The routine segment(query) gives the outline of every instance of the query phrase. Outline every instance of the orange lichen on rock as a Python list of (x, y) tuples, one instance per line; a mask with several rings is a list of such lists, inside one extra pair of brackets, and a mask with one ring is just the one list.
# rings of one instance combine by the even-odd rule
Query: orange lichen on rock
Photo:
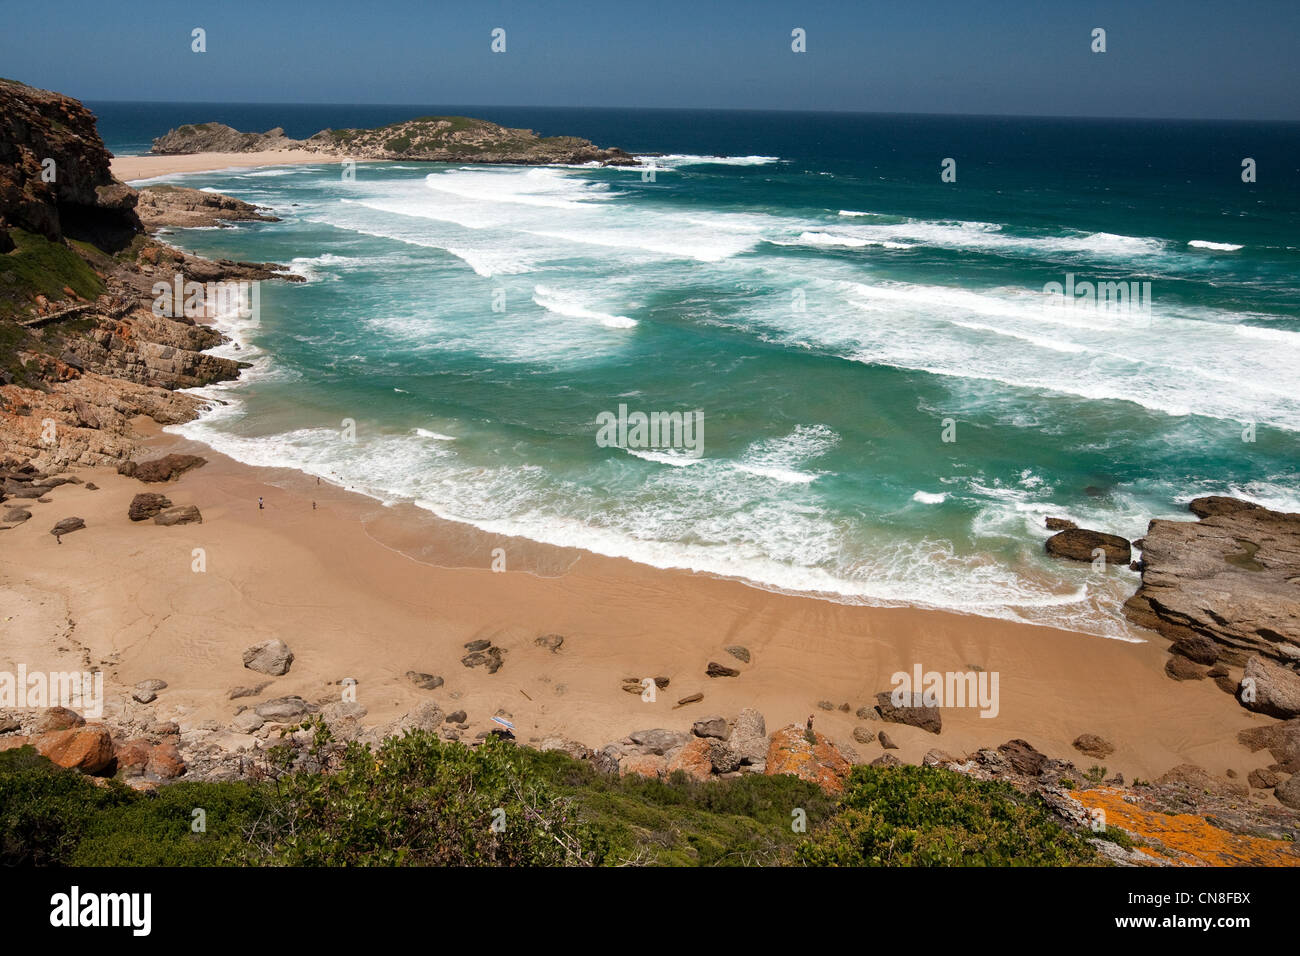
[(1106, 825), (1123, 829), (1140, 841), (1153, 841), (1156, 847), (1138, 847), (1145, 853), (1177, 864), (1208, 866), (1300, 866), (1300, 849), (1293, 843), (1233, 833), (1215, 826), (1202, 817), (1188, 814), (1169, 814), (1141, 807), (1124, 799), (1130, 791), (1103, 788), (1073, 792), (1072, 796), (1087, 807), (1104, 811)]
[(844, 783), (852, 766), (827, 737), (814, 733), (816, 744), (811, 743), (804, 728), (794, 724), (774, 732), (770, 741), (765, 770), (766, 775), (791, 774), (816, 783), (829, 793), (840, 793), (844, 788)]

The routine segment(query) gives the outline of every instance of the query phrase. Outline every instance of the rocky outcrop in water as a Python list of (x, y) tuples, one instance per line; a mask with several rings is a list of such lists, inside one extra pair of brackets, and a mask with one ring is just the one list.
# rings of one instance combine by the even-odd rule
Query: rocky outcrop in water
[(1125, 614), (1136, 624), (1153, 629), (1173, 640), (1207, 637), (1219, 646), (1222, 660), (1239, 666), (1256, 654), (1294, 667), (1300, 660), (1300, 515), (1276, 512), (1245, 501), (1221, 496), (1193, 500), (1189, 508), (1200, 520), (1186, 522), (1153, 520), (1143, 541), (1142, 582), (1138, 591), (1124, 606)]
[(220, 194), (170, 185), (157, 185), (140, 188), (136, 210), (145, 228), (150, 229), (167, 226), (188, 228), (222, 226), (230, 222), (245, 221), (279, 222), (279, 218), (262, 212), (258, 207), (238, 199)]
[(604, 165), (630, 166), (639, 164), (635, 157), (617, 148), (601, 148), (582, 138), (567, 136), (540, 137), (531, 130), (506, 128), (479, 118), (428, 116), (373, 129), (324, 130), (303, 141), (287, 138), (280, 127), (264, 133), (245, 133), (216, 122), (181, 126), (154, 140), (151, 151), (156, 154), (186, 154), (208, 152), (306, 151), (358, 159), (535, 165), (599, 163)]

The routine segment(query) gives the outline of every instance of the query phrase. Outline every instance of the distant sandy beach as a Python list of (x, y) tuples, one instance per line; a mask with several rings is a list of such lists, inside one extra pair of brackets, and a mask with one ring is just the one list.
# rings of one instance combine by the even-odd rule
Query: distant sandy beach
[[(291, 671), (258, 695), (338, 699), (338, 681), (353, 677), (370, 727), (434, 698), (446, 711), (467, 710), (470, 734), (491, 728), (493, 714), (507, 713), (525, 743), (558, 734), (598, 747), (644, 727), (687, 729), (696, 718), (757, 707), (771, 729), (815, 717), (817, 728), (867, 762), (881, 755), (880, 744), (853, 742), (854, 727), (889, 731), (903, 760), (916, 763), (933, 747), (956, 755), (1021, 737), (1048, 754), (1090, 765), (1070, 744), (1081, 733), (1101, 734), (1117, 745), (1107, 771), (1150, 780), (1182, 762), (1244, 775), (1272, 760), (1265, 751), (1251, 756), (1235, 740), (1238, 730), (1265, 722), (1208, 681), (1175, 682), (1164, 675), (1165, 641), (1135, 643), (928, 610), (857, 607), (767, 592), (736, 582), (492, 536), (435, 517), (410, 505), (385, 506), (291, 470), (249, 467), (145, 424), (154, 433), (140, 460), (175, 451), (203, 454), (210, 462), (167, 485), (146, 484), (101, 467), (76, 472), (101, 490), (67, 484), (0, 540), (0, 602), (5, 608), (0, 667), (105, 668), (109, 713), (128, 707), (130, 686), (151, 677), (168, 682), (150, 712), (190, 728), (208, 720), (227, 727), (237, 707), (228, 690), (264, 679), (241, 666), (242, 649), (263, 639), (283, 638), (297, 655)], [(989, 720), (973, 709), (945, 708), (942, 734), (855, 717), (898, 672), (919, 663), (928, 671), (984, 669), (1000, 673), (1000, 714)], [(167, 527), (128, 521), (127, 506), (143, 490), (201, 508), (203, 524)], [(483, 637), (507, 651), (497, 674), (461, 665), (466, 643)], [(671, 681), (652, 704), (622, 690), (623, 678), (663, 675)], [(554, 576), (489, 569), (491, 548), (500, 547), (510, 563), (554, 568)], [(48, 529), (70, 514), (84, 518), (87, 526), (57, 542)], [(446, 685), (433, 692), (418, 690), (405, 675), (409, 670), (443, 676)], [(706, 677), (710, 660), (738, 667), (740, 677)], [(736, 643), (750, 649), (753, 662), (741, 665), (723, 649)], [(565, 637), (557, 653), (533, 642), (551, 632)], [(207, 570), (194, 571), (195, 548), (202, 548)], [(681, 708), (674, 702), (697, 692), (705, 699)], [(820, 700), (851, 709), (823, 711)]]
[(249, 168), (261, 166), (313, 164), (339, 162), (349, 157), (339, 155), (292, 150), (231, 153), (203, 153), (172, 155), (118, 156), (111, 161), (111, 169), (114, 176), (125, 183), (180, 173), (190, 173), (232, 168)]

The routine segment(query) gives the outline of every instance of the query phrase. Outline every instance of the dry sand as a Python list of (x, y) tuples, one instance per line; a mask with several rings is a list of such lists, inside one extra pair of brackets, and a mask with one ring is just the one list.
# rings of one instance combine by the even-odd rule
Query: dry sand
[[(0, 668), (66, 669), (103, 664), (111, 712), (139, 679), (162, 678), (169, 685), (151, 706), (159, 719), (228, 724), (237, 703), (226, 699), (229, 688), (266, 679), (242, 667), (242, 649), (257, 641), (282, 637), (297, 655), (290, 674), (274, 680), (261, 697), (298, 694), (312, 701), (338, 695), (337, 681), (353, 676), (370, 726), (402, 714), (425, 699), (468, 712), (472, 733), (489, 728), (498, 709), (511, 715), (523, 742), (559, 733), (597, 747), (643, 727), (687, 729), (695, 718), (757, 706), (771, 730), (814, 714), (818, 730), (847, 743), (855, 726), (888, 730), (904, 760), (916, 762), (933, 746), (957, 754), (1019, 738), (1086, 768), (1097, 762), (1073, 752), (1070, 741), (1085, 731), (1110, 738), (1118, 751), (1104, 762), (1110, 772), (1150, 779), (1183, 762), (1244, 774), (1269, 762), (1267, 752), (1251, 755), (1234, 740), (1238, 730), (1266, 720), (1245, 711), (1210, 681), (1175, 682), (1163, 675), (1166, 642), (1153, 634), (1140, 644), (928, 610), (863, 608), (773, 593), (730, 581), (493, 536), (438, 519), (410, 505), (387, 506), (292, 471), (246, 466), (155, 429), (140, 459), (176, 450), (204, 454), (210, 463), (167, 485), (147, 485), (102, 468), (77, 473), (101, 487), (62, 486), (25, 523), (0, 534)], [(1000, 714), (988, 720), (974, 710), (944, 709), (942, 735), (853, 716), (890, 685), (890, 674), (919, 662), (928, 670), (983, 668), (1000, 674)], [(171, 527), (128, 521), (127, 504), (140, 491), (164, 492), (175, 504), (198, 504), (203, 524)], [(486, 637), (508, 651), (498, 674), (461, 666), (465, 642)], [(653, 704), (621, 690), (622, 678), (662, 675), (672, 681)], [(441, 675), (447, 683), (435, 692), (417, 690), (404, 675), (411, 670)], [(87, 526), (56, 543), (48, 529), (71, 514), (84, 518)], [(738, 667), (741, 677), (710, 679), (704, 674), (709, 660)], [(534, 644), (534, 638), (554, 631), (565, 638), (556, 654)], [(748, 647), (753, 663), (741, 664), (723, 650), (733, 643)], [(504, 548), (508, 571), (490, 571), (492, 548)], [(853, 744), (864, 762), (880, 756), (879, 744)], [(818, 710), (820, 700), (850, 704), (849, 713)], [(698, 691), (705, 700), (675, 709), (675, 701)], [(204, 549), (206, 572), (193, 571), (195, 548)]]
[(226, 169), (289, 165), (334, 163), (346, 160), (347, 156), (292, 150), (232, 153), (213, 152), (177, 155), (116, 156), (111, 162), (111, 170), (114, 176), (124, 182), (132, 182), (171, 174), (210, 171)]

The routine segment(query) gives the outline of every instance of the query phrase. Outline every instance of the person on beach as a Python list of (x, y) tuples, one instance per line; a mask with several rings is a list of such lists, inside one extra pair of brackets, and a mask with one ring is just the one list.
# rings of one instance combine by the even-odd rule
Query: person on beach
[(259, 510), (264, 510), (264, 503), (263, 498), (259, 495), (258, 502)]

